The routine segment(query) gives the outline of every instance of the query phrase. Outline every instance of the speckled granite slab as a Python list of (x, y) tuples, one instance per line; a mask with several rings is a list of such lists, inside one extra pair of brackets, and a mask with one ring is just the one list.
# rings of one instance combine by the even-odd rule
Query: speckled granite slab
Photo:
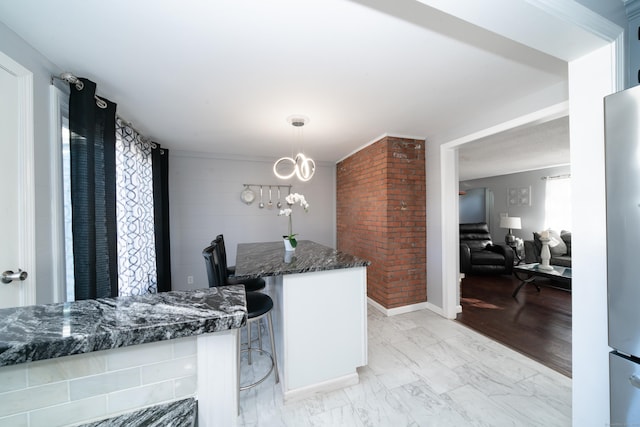
[(247, 313), (244, 286), (226, 286), (222, 287), (187, 291), (178, 291), (138, 296), (110, 298), (44, 305), (0, 309), (0, 366), (12, 365), (21, 363), (134, 345), (221, 331), (241, 327), (246, 321)]
[(119, 416), (96, 422), (82, 425), (78, 427), (182, 427), (192, 427), (196, 426), (197, 414), (197, 401), (193, 398), (182, 400), (155, 406), (132, 412)]
[(240, 278), (273, 276), (300, 273), (368, 266), (370, 262), (357, 257), (308, 240), (299, 241), (294, 254), (289, 258), (285, 252), (283, 242), (247, 243), (242, 243), (237, 246), (236, 267), (236, 277)]

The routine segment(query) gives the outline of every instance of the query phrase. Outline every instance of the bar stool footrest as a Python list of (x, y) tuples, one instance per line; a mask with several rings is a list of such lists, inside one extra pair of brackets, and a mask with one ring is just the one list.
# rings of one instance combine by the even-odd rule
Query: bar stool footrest
[(249, 348), (247, 349), (241, 349), (241, 353), (249, 352), (250, 351), (254, 351), (268, 356), (271, 362), (271, 365), (267, 373), (263, 377), (256, 381), (250, 384), (243, 386), (239, 386), (240, 392), (254, 387), (260, 384), (266, 380), (270, 375), (273, 371), (275, 365), (273, 357), (270, 353), (264, 350), (257, 348)]

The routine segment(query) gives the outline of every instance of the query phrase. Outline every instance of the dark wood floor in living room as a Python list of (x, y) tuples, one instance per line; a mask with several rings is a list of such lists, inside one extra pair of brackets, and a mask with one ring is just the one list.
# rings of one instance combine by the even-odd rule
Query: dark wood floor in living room
[(571, 332), (572, 325), (571, 302), (571, 292), (550, 287), (551, 282), (540, 280), (541, 290), (538, 294), (535, 286), (528, 284), (521, 289), (516, 300), (511, 294), (520, 282), (515, 276), (468, 276), (462, 281), (461, 292), (462, 313), (457, 316), (457, 320), (474, 330), (495, 340), (571, 378)]

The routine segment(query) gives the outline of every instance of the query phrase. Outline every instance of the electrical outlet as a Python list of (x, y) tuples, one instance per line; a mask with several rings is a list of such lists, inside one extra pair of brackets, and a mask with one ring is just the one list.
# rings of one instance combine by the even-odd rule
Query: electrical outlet
[(194, 279), (193, 276), (187, 276), (187, 284), (191, 285), (192, 284), (194, 283)]

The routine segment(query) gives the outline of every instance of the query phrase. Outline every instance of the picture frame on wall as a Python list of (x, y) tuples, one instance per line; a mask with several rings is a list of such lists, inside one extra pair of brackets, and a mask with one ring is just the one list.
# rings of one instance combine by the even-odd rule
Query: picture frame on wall
[(531, 187), (529, 186), (527, 187), (511, 187), (507, 189), (507, 200), (509, 206), (531, 206)]

